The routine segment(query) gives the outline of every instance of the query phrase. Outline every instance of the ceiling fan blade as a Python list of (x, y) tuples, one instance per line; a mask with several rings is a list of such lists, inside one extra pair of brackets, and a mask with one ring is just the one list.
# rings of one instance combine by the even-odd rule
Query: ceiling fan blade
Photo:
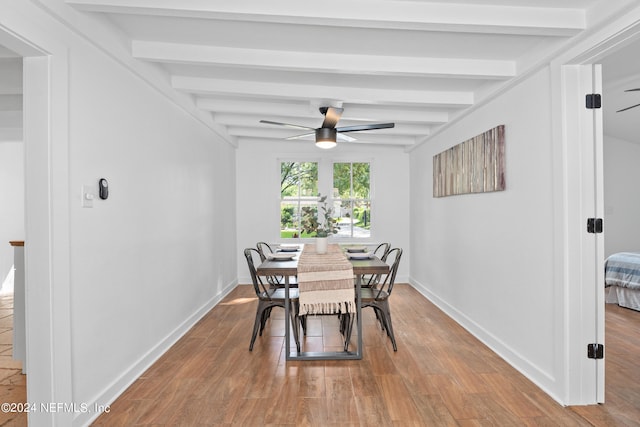
[(640, 91), (640, 88), (632, 88), (634, 89), (629, 89), (625, 90), (625, 92), (638, 91)]
[(393, 123), (379, 123), (377, 124), (357, 125), (351, 126), (347, 126), (336, 128), (337, 132), (349, 132), (360, 131), (380, 129), (390, 128), (394, 128), (395, 124)]
[(328, 107), (325, 113), (325, 118), (322, 124), (321, 128), (335, 128), (335, 127), (340, 119), (344, 110), (343, 108)]
[(299, 129), (315, 130), (316, 129), (311, 127), (305, 126), (292, 124), (277, 122), (266, 120), (260, 120), (260, 124), (261, 123), (276, 125), (282, 126)]
[(619, 110), (615, 111), (618, 112), (622, 112), (636, 107), (640, 106), (640, 104), (637, 104), (633, 105), (629, 107)]
[(350, 136), (338, 132), (336, 136), (337, 142), (352, 142), (357, 141), (357, 139)]
[(315, 136), (315, 130), (314, 128), (314, 132), (310, 133), (303, 134), (289, 137), (285, 138), (287, 140), (293, 140), (300, 139), (308, 137)]

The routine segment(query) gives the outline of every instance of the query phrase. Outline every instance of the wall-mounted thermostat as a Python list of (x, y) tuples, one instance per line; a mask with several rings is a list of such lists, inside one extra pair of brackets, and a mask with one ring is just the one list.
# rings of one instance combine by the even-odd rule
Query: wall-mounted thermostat
[(109, 195), (108, 182), (105, 178), (101, 178), (99, 181), (99, 195), (100, 199), (106, 200), (107, 199)]

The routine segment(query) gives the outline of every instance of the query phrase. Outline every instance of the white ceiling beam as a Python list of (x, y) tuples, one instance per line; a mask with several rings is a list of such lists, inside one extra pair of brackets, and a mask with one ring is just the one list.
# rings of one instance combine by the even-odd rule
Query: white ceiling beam
[[(285, 139), (294, 136), (305, 134), (304, 130), (298, 130), (268, 127), (265, 124), (264, 128), (231, 126), (227, 128), (229, 134), (239, 137), (251, 137), (275, 139)], [(361, 141), (383, 142), (392, 139), (397, 143), (404, 145), (410, 145), (415, 143), (417, 137), (422, 138), (428, 136), (430, 132), (418, 135), (412, 134), (402, 134), (390, 132), (386, 132), (382, 129), (368, 132), (351, 132), (344, 134)], [(309, 140), (315, 140), (313, 135), (305, 139)]]
[[(297, 137), (302, 134), (290, 133), (286, 134), (279, 132), (265, 132), (265, 129), (249, 128), (240, 128), (232, 127), (230, 129), (234, 136), (244, 138), (255, 138), (275, 140), (284, 141), (293, 136), (296, 137), (296, 141), (315, 141), (315, 135), (310, 135), (303, 137)], [(351, 142), (354, 140), (352, 137), (338, 133), (337, 138), (337, 142)], [(343, 139), (343, 136), (351, 139), (347, 140)]]
[(300, 134), (304, 134), (306, 132), (301, 129), (299, 130), (289, 129), (282, 127), (278, 127), (262, 125), (262, 127), (238, 126), (227, 126), (228, 133), (235, 136), (248, 137), (254, 137), (278, 139), (283, 139)]
[(209, 0), (66, 0), (67, 4), (84, 11), (198, 18), (203, 19), (219, 19), (314, 25), (434, 31), (446, 31), (563, 36), (575, 35), (586, 28), (586, 12), (582, 9), (532, 7), (501, 5), (459, 4), (408, 1), (391, 1), (375, 0), (363, 1), (325, 0), (321, 2), (301, 2), (297, 0), (243, 1)]
[(311, 106), (309, 102), (297, 102), (293, 100), (284, 102), (278, 102), (250, 99), (244, 99), (201, 97), (197, 97), (196, 102), (197, 107), (201, 109), (214, 112), (257, 115), (271, 114), (277, 116), (286, 116), (307, 118), (314, 117), (320, 117), (320, 113), (318, 109)]
[[(408, 147), (412, 146), (416, 144), (416, 140), (411, 138), (384, 137), (386, 138), (378, 138), (365, 140), (360, 138), (356, 141), (348, 142), (340, 142), (337, 144), (359, 144), (382, 145)], [(244, 143), (273, 143), (275, 139), (256, 137), (246, 137), (238, 136), (237, 139), (239, 144)], [(280, 142), (291, 144), (313, 144), (313, 140), (283, 140)]]
[(23, 98), (22, 94), (12, 94), (6, 95), (0, 94), (0, 111), (22, 111), (23, 105)]
[[(322, 118), (317, 108), (306, 103), (282, 102), (275, 102), (252, 100), (223, 99), (206, 97), (198, 97), (196, 101), (197, 107), (204, 110), (220, 113), (230, 113), (260, 116), (264, 118), (279, 117)], [(343, 115), (350, 120), (369, 121), (397, 121), (438, 124), (449, 122), (449, 114), (445, 111), (432, 111), (424, 109), (396, 108), (374, 108), (365, 105), (343, 104), (345, 111)]]
[(0, 142), (19, 142), (23, 140), (23, 128), (4, 128), (0, 127)]
[(509, 78), (516, 75), (516, 61), (457, 58), (435, 58), (365, 55), (256, 49), (223, 47), (134, 40), (132, 44), (132, 55), (138, 59), (159, 62), (236, 66), (258, 68), (321, 72), (394, 76), (440, 76), (491, 79)]
[[(283, 127), (275, 125), (260, 123), (258, 117), (235, 116), (233, 115), (216, 114), (214, 118), (215, 121), (226, 126), (228, 130), (232, 128), (239, 129), (253, 129), (269, 131), (277, 131), (285, 133), (278, 133), (279, 136), (286, 137), (306, 132), (302, 129), (295, 129)], [(395, 127), (368, 131), (349, 132), (348, 135), (353, 136), (367, 132), (374, 132), (377, 134), (402, 135), (416, 135), (425, 136), (430, 134), (431, 130), (430, 126), (407, 123), (395, 123)], [(304, 122), (296, 120), (293, 124), (312, 127), (319, 127), (323, 120), (308, 121)], [(352, 125), (352, 123), (340, 121), (338, 127)], [(278, 118), (274, 121), (283, 121)]]
[(0, 111), (0, 128), (21, 128), (23, 123), (23, 116), (22, 111)]
[(276, 83), (265, 83), (250, 81), (229, 80), (182, 76), (172, 76), (171, 81), (172, 86), (177, 90), (195, 93), (217, 94), (241, 96), (264, 97), (283, 99), (295, 98), (314, 99), (338, 99), (348, 102), (370, 104), (369, 100), (374, 99), (380, 103), (387, 103), (401, 105), (431, 105), (453, 107), (468, 107), (474, 104), (474, 93), (465, 91), (442, 91), (404, 90), (308, 85), (303, 85)]

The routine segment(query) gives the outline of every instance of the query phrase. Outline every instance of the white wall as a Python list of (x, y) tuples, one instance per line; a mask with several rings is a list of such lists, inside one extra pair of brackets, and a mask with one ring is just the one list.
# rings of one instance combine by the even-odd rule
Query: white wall
[[(557, 399), (563, 396), (563, 344), (557, 331), (562, 329), (562, 315), (561, 284), (554, 283), (555, 260), (554, 249), (553, 160), (551, 118), (551, 82), (549, 69), (545, 69), (472, 113), (411, 153), (411, 280), (414, 285), (472, 332)], [(505, 124), (506, 152), (506, 190), (500, 192), (432, 198), (432, 156), (444, 150), (500, 124)]]
[(24, 240), (24, 152), (22, 142), (0, 142), (0, 260), (0, 288), (13, 267), (13, 248), (9, 245), (9, 241), (16, 240)]
[[(234, 211), (235, 170), (234, 149), (227, 144), (215, 139), (210, 131), (104, 55), (84, 47), (78, 47), (71, 62), (71, 151), (70, 159), (72, 284), (71, 288), (74, 394), (77, 400), (89, 402), (102, 395), (115, 379), (123, 375), (137, 375), (138, 363), (146, 358), (148, 353), (176, 338), (175, 330), (196, 319), (235, 283), (235, 223), (229, 220)], [(110, 195), (108, 200), (96, 200), (90, 209), (80, 207), (80, 187), (88, 184), (96, 188), (100, 177), (109, 179)]]
[[(277, 144), (245, 143), (241, 144), (237, 153), (237, 172), (238, 270), (239, 283), (251, 283), (246, 264), (240, 252), (247, 247), (254, 247), (258, 241), (279, 242), (280, 200), (279, 184), (280, 180), (279, 160), (318, 161), (320, 169), (334, 161), (358, 161), (371, 162), (372, 210), (374, 225), (371, 238), (365, 241), (371, 244), (387, 241), (394, 247), (400, 247), (405, 250), (399, 269), (397, 281), (407, 281), (409, 269), (409, 205), (409, 156), (403, 149), (395, 147), (375, 147), (344, 143), (331, 150), (318, 149), (311, 141), (296, 141)], [(330, 194), (330, 189), (319, 189), (324, 194)]]
[(605, 211), (605, 257), (617, 252), (629, 251), (634, 252), (640, 251), (640, 198), (637, 191), (637, 186), (640, 181), (640, 169), (637, 164), (640, 160), (640, 143), (625, 141), (605, 134), (604, 149), (604, 189)]
[[(42, 147), (27, 150), (27, 172), (27, 200), (35, 187), (51, 191), (38, 199), (45, 208), (27, 215), (27, 229), (35, 232), (27, 237), (27, 257), (47, 250), (47, 246), (33, 243), (54, 241), (51, 263), (52, 276), (42, 269), (45, 280), (27, 282), (29, 302), (37, 302), (29, 315), (34, 324), (46, 326), (29, 331), (29, 342), (46, 349), (50, 344), (53, 355), (29, 352), (36, 363), (29, 364), (27, 393), (31, 401), (105, 405), (118, 395), (198, 319), (236, 284), (237, 263), (235, 221), (235, 148), (122, 65), (29, 2), (0, 6), (0, 15), (12, 24), (9, 31), (52, 53), (48, 91), (25, 90), (25, 111), (42, 110), (33, 103), (51, 102), (51, 126), (25, 122), (26, 135), (37, 134), (33, 141), (46, 141)], [(67, 425), (87, 425), (94, 413), (30, 413), (30, 422), (39, 425)], [(81, 185), (91, 185), (95, 191), (100, 177), (110, 180), (110, 199), (94, 201), (94, 208), (81, 208)], [(49, 232), (42, 224), (65, 224)], [(29, 164), (45, 165), (37, 170), (29, 170)], [(65, 331), (65, 318), (69, 318), (70, 331)], [(68, 272), (68, 280), (57, 280)]]

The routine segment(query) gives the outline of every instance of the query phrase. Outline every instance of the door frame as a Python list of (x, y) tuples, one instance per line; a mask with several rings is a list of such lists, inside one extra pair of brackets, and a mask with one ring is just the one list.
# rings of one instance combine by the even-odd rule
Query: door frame
[[(36, 410), (28, 412), (28, 425), (73, 425), (73, 413), (40, 410), (40, 404), (56, 403), (73, 404), (71, 358), (70, 276), (70, 255), (69, 232), (70, 215), (69, 196), (69, 123), (68, 52), (66, 47), (52, 40), (46, 40), (46, 49), (14, 29), (0, 23), (0, 43), (23, 57), (23, 134), (25, 173), (25, 255), (27, 402), (38, 406)], [(6, 22), (24, 23), (19, 17), (7, 17)]]
[(602, 169), (602, 144), (603, 134), (601, 109), (586, 109), (586, 94), (601, 93), (601, 67), (595, 64), (571, 65), (561, 66), (561, 83), (563, 88), (564, 162), (566, 178), (564, 190), (566, 205), (565, 211), (567, 308), (566, 315), (567, 337), (565, 341), (566, 367), (565, 371), (569, 404), (591, 404), (604, 402), (604, 359), (587, 359), (587, 345), (593, 343), (604, 344), (604, 294), (603, 277), (604, 253), (603, 234), (587, 233), (587, 218), (603, 218)]
[[(596, 217), (605, 219), (604, 229), (606, 233), (606, 220), (604, 216), (603, 195), (602, 112), (599, 119), (589, 118), (585, 108), (585, 93), (601, 93), (601, 79), (599, 67), (595, 67), (601, 59), (640, 38), (640, 8), (635, 8), (613, 23), (588, 37), (562, 55), (551, 62), (552, 80), (552, 92), (555, 99), (552, 113), (554, 140), (558, 141), (555, 171), (561, 171), (556, 192), (557, 229), (562, 230), (555, 243), (563, 255), (563, 268), (558, 271), (564, 286), (563, 352), (565, 359), (562, 365), (565, 386), (563, 403), (569, 405), (584, 405), (604, 402), (605, 394), (604, 384), (606, 351), (605, 345), (605, 359), (597, 360), (587, 358), (587, 343), (605, 344), (604, 327), (604, 233), (595, 236), (586, 232), (586, 218)], [(594, 73), (596, 83), (600, 78), (600, 83), (584, 91)]]

